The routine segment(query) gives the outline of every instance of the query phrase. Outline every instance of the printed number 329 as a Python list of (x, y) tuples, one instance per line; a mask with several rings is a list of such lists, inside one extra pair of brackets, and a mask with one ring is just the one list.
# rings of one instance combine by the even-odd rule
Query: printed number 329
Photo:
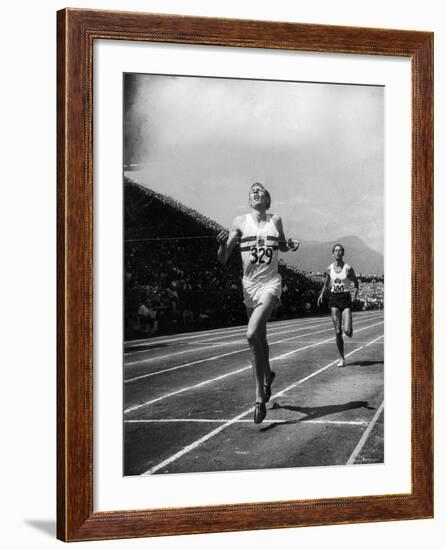
[(273, 251), (271, 247), (263, 248), (265, 247), (260, 247), (259, 249), (255, 246), (253, 246), (250, 251), (251, 255), (251, 259), (250, 260), (252, 264), (256, 264), (256, 263), (269, 265), (271, 263), (273, 255)]

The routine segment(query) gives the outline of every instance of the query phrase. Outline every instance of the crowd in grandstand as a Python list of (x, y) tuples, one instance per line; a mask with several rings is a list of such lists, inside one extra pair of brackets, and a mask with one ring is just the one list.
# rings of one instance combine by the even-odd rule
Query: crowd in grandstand
[[(216, 261), (216, 240), (212, 242), (199, 238), (192, 240), (153, 240), (129, 248), (126, 261), (126, 303), (127, 332), (163, 333), (179, 329), (188, 330), (195, 328), (217, 326), (225, 323), (229, 324), (239, 320), (241, 311), (238, 305), (238, 285), (232, 270), (222, 271)], [(141, 329), (140, 322), (144, 315), (150, 317), (150, 321)], [(140, 306), (144, 300), (149, 311), (140, 311)]]
[(383, 278), (380, 277), (369, 280), (362, 279), (360, 282), (360, 286), (358, 298), (364, 310), (373, 309), (383, 309), (384, 305), (384, 285)]
[[(242, 297), (239, 256), (235, 255), (224, 269), (216, 260), (216, 240), (202, 239), (197, 238), (192, 240), (156, 240), (139, 243), (126, 248), (125, 283), (126, 337), (161, 334), (179, 330), (189, 330), (246, 323), (246, 315)], [(276, 313), (277, 318), (296, 314), (307, 314), (314, 310), (319, 289), (319, 284), (311, 281), (297, 270), (280, 263), (279, 269), (283, 283), (281, 306)]]
[[(219, 225), (197, 212), (168, 197), (143, 188), (126, 180), (125, 249), (125, 335), (126, 339), (184, 331), (213, 328), (246, 323), (246, 314), (242, 299), (240, 254), (234, 253), (225, 267), (218, 264), (216, 234), (220, 229)], [(282, 279), (281, 305), (274, 313), (275, 319), (322, 312), (316, 306), (322, 283), (321, 278), (313, 274), (307, 274), (280, 261), (279, 269)], [(357, 306), (360, 310), (383, 306), (383, 279), (365, 279), (361, 280)]]

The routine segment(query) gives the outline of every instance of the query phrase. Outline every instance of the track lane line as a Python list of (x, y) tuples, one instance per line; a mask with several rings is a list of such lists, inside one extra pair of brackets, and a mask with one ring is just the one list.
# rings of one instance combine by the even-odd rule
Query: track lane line
[(384, 402), (383, 400), (380, 406), (360, 439), (353, 451), (351, 455), (346, 464), (349, 465), (354, 464), (357, 457), (363, 448), (376, 423), (377, 422), (384, 407)]
[[(326, 318), (326, 320), (317, 322), (314, 320), (304, 323), (296, 323), (295, 320), (285, 326), (268, 326), (268, 335), (272, 336), (278, 334), (289, 332), (296, 330), (304, 330), (311, 327), (307, 327), (312, 323), (316, 323), (312, 326), (321, 326), (331, 320)], [(247, 324), (240, 327), (236, 330), (228, 330), (215, 337), (207, 338), (203, 333), (204, 340), (199, 340), (199, 344), (203, 344), (238, 336), (245, 335), (247, 328)], [(153, 349), (141, 350), (124, 352), (124, 356), (130, 356), (145, 353), (149, 353)], [(164, 342), (151, 342), (155, 345), (171, 342), (176, 340), (169, 340)], [(138, 361), (130, 363), (125, 363), (125, 366), (138, 363)], [(271, 332), (275, 329), (284, 329), (282, 328), (289, 329), (284, 331), (278, 330)], [(195, 342), (186, 342), (187, 345), (194, 345)], [(301, 328), (296, 328), (291, 325), (297, 325)], [(178, 342), (182, 344), (183, 340), (182, 338)], [(225, 345), (225, 343), (221, 343), (220, 345)], [(197, 338), (197, 336), (193, 336), (193, 338)], [(142, 362), (145, 360), (139, 360)]]
[[(140, 365), (145, 365), (145, 364), (159, 360), (164, 360), (168, 358), (176, 356), (203, 350), (208, 349), (212, 349), (216, 347), (233, 344), (240, 343), (238, 344), (244, 343), (243, 339), (227, 343), (219, 344), (214, 344), (203, 346), (198, 348), (188, 349), (182, 350), (168, 354), (154, 357), (150, 357), (134, 361), (124, 362), (124, 368)], [(139, 353), (149, 353), (150, 350), (146, 350)], [(197, 346), (202, 344), (196, 343)]]
[[(135, 411), (163, 400), (186, 392), (192, 390), (203, 387), (209, 384), (216, 382), (245, 371), (251, 368), (250, 361), (249, 364), (245, 366), (235, 370), (213, 378), (205, 380), (199, 383), (176, 390), (162, 395), (145, 402), (130, 407), (124, 410), (124, 414), (128, 414)], [(277, 356), (270, 359), (270, 362), (276, 361), (304, 350), (322, 345), (328, 342), (332, 342), (336, 337), (332, 337), (322, 340), (317, 343), (304, 346)], [(383, 324), (384, 321), (379, 322), (357, 330), (356, 332), (360, 332), (379, 325)], [(363, 349), (363, 347), (357, 349)], [(334, 362), (338, 362), (338, 358), (337, 360)]]
[[(289, 333), (315, 328), (327, 325), (331, 326), (333, 321), (329, 318), (324, 321), (317, 322), (314, 324), (306, 323), (302, 326), (289, 328), (288, 327), (272, 327), (275, 328), (286, 328), (286, 330), (278, 330), (274, 331), (270, 328), (267, 333), (268, 338), (279, 335)], [(215, 346), (222, 346), (234, 343), (245, 342), (245, 335), (247, 326), (246, 324), (240, 334), (244, 337), (240, 340), (229, 342), (221, 342), (213, 344)], [(216, 337), (198, 341), (203, 344), (216, 341), (235, 336), (232, 334), (230, 335), (223, 335)], [(381, 317), (380, 313), (376, 313), (368, 316), (362, 321), (366, 321)], [(360, 319), (355, 322), (362, 322)], [(144, 353), (142, 352), (134, 352), (137, 353)]]
[[(124, 362), (125, 367), (137, 365), (161, 359), (165, 359), (169, 357), (184, 353), (191, 353), (199, 350), (193, 349), (187, 349), (181, 351), (170, 353), (172, 354), (163, 355), (151, 358), (146, 358), (138, 360)], [(308, 328), (312, 328), (324, 325), (326, 323), (318, 323), (308, 327), (303, 327), (296, 329), (291, 329), (284, 331), (269, 333), (268, 336), (273, 336), (286, 333), (305, 330)], [(222, 346), (242, 343), (245, 344), (246, 339), (245, 337), (236, 341), (214, 343), (200, 349), (206, 349), (218, 346)], [(234, 337), (234, 333), (229, 335), (222, 336), (197, 342), (196, 345), (203, 344), (217, 340), (221, 340), (221, 338)], [(131, 354), (149, 353), (152, 350), (142, 350), (135, 352), (131, 352)], [(247, 324), (240, 333), (240, 335), (244, 335), (247, 328)], [(194, 343), (188, 343), (188, 345), (194, 345)], [(129, 355), (127, 352), (123, 355)]]
[[(247, 322), (246, 324), (230, 327), (200, 331), (192, 333), (181, 333), (170, 338), (168, 335), (138, 340), (124, 341), (124, 347), (128, 347), (128, 353), (131, 353), (131, 347), (135, 347), (146, 344), (158, 344), (182, 341), (193, 339), (204, 336), (204, 337), (219, 333), (222, 335), (231, 332), (244, 331), (247, 327)], [(330, 320), (329, 314), (309, 319), (303, 319), (299, 318), (282, 321), (272, 321), (267, 323), (268, 329), (277, 328), (285, 325), (289, 325), (296, 323), (300, 325), (305, 324), (309, 324), (316, 321), (316, 319), (326, 319)], [(356, 312), (356, 316), (362, 318), (366, 318), (379, 313), (383, 313), (383, 310), (373, 310), (364, 314), (361, 312)]]
[[(195, 349), (188, 349), (165, 355), (161, 355), (154, 357), (150, 357), (132, 361), (124, 361), (124, 368), (158, 360), (167, 358), (175, 355), (179, 355), (183, 353), (191, 353), (195, 351), (200, 351)], [(331, 325), (331, 320), (328, 321), (314, 324), (314, 325), (295, 328), (289, 330), (276, 332), (268, 332), (268, 338), (281, 334), (298, 332), (309, 329), (324, 326), (325, 324), (330, 327)], [(241, 343), (245, 343), (245, 337), (242, 339), (228, 342), (224, 342), (212, 344), (207, 348), (236, 344)], [(382, 315), (376, 314), (372, 316), (370, 315), (364, 319), (360, 319), (355, 322), (360, 323), (379, 318)], [(150, 353), (151, 350), (142, 350), (135, 352), (131, 352), (131, 355), (143, 353)], [(188, 343), (188, 345), (196, 345), (205, 343), (211, 340), (204, 340), (194, 343)], [(243, 329), (242, 333), (244, 336), (247, 325)], [(231, 335), (223, 337), (232, 337), (236, 335)], [(221, 338), (215, 338), (216, 341)], [(310, 334), (316, 334), (314, 333), (307, 333)], [(285, 341), (284, 339), (279, 342)], [(200, 349), (206, 349), (204, 347)]]
[[(179, 451), (140, 475), (144, 476), (154, 474), (159, 470), (170, 464), (201, 445), (218, 434), (222, 431), (245, 417), (253, 412), (254, 407), (249, 408), (224, 424), (216, 428), (204, 436), (196, 440)], [(337, 363), (338, 358), (310, 375), (293, 383), (283, 390), (274, 395), (274, 398), (278, 397), (297, 386), (303, 383), (309, 379), (323, 372)], [(345, 355), (345, 357), (349, 357), (367, 346), (361, 346)], [(366, 330), (364, 328), (360, 330)]]
[[(171, 419), (142, 419), (126, 420), (125, 424), (143, 424), (166, 423), (217, 423), (222, 424), (230, 421), (230, 419), (183, 419), (173, 418)], [(330, 420), (305, 420), (302, 418), (294, 421), (290, 421), (287, 419), (263, 420), (263, 424), (272, 423), (290, 423), (288, 422), (303, 424), (324, 424), (347, 425), (353, 425), (362, 426), (367, 425), (367, 421), (352, 421)], [(246, 423), (251, 424), (253, 420), (242, 419), (235, 422), (237, 423)]]
[[(130, 341), (124, 341), (124, 346), (130, 348), (145, 344), (155, 343), (165, 343), (188, 340), (204, 336), (204, 337), (218, 334), (222, 335), (226, 333), (234, 332), (238, 332), (246, 329), (247, 323), (246, 324), (229, 327), (214, 329), (203, 330), (190, 333), (188, 332), (179, 334), (172, 336), (167, 335)], [(306, 319), (297, 318), (289, 320), (268, 322), (268, 327), (279, 327), (291, 324), (296, 322), (300, 322), (304, 324), (308, 324), (315, 321), (317, 317)], [(319, 319), (331, 318), (328, 316), (320, 316)]]
[[(318, 321), (314, 319), (312, 320), (306, 320), (306, 322), (299, 323), (294, 320), (290, 322), (285, 325), (276, 326), (275, 324), (271, 325), (267, 324), (267, 335), (271, 336), (288, 333), (297, 330), (307, 330), (305, 329), (321, 326), (327, 323), (332, 322), (330, 317)], [(216, 340), (220, 340), (228, 336), (221, 335), (220, 336), (207, 339), (200, 341), (204, 343), (211, 342)], [(242, 327), (243, 331), (240, 331), (240, 335), (245, 335), (247, 328), (247, 324)]]
[[(195, 351), (200, 351), (195, 349), (189, 349), (183, 350), (169, 354), (145, 358), (133, 361), (128, 361), (124, 362), (124, 367), (146, 364), (146, 363), (167, 358), (185, 353), (191, 353)], [(200, 348), (202, 349), (206, 349), (237, 344), (245, 344), (246, 340), (245, 337), (237, 340), (226, 342), (219, 342)], [(324, 325), (325, 324), (318, 324), (307, 327), (303, 327), (296, 329), (291, 329), (284, 331), (276, 332), (268, 334), (268, 337), (294, 332), (302, 331), (311, 328), (320, 327)], [(200, 341), (199, 344), (203, 344), (215, 340), (220, 340), (221, 336), (213, 339)], [(134, 352), (134, 354), (139, 353), (148, 353), (152, 350), (146, 350), (142, 351)], [(246, 326), (241, 334), (245, 334)], [(230, 337), (236, 336), (232, 334), (228, 336)]]
[[(239, 350), (235, 350), (225, 353), (201, 359), (190, 362), (149, 373), (142, 374), (134, 377), (125, 379), (124, 384), (130, 383), (154, 376), (165, 373), (210, 361), (217, 360), (232, 355), (249, 351), (249, 348), (245, 347)], [(331, 326), (327, 327), (327, 328), (301, 335), (294, 336), (276, 341), (269, 341), (269, 346), (286, 342), (298, 339), (301, 337), (317, 334), (331, 330)], [(143, 364), (151, 360), (150, 359), (138, 361), (137, 364)], [(356, 324), (366, 322), (366, 320), (356, 322)], [(245, 345), (245, 341), (243, 340), (239, 343)], [(126, 364), (131, 366), (137, 362)], [(379, 318), (377, 317), (370, 319), (373, 320)], [(157, 359), (162, 359), (162, 357), (158, 357)]]

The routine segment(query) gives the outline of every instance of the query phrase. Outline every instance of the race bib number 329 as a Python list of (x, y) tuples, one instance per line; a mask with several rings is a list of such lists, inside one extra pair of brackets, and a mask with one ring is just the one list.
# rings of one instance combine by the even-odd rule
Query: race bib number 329
[(253, 246), (250, 250), (250, 262), (253, 264), (264, 264), (268, 265), (271, 263), (273, 255), (273, 249), (270, 247), (259, 247)]

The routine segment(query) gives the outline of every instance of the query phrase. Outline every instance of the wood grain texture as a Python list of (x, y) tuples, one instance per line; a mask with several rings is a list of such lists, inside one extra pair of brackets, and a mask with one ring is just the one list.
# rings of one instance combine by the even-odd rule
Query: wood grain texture
[[(314, 25), (68, 9), (58, 12), (57, 98), (58, 246), (58, 412), (57, 537), (64, 541), (89, 540), (259, 529), (422, 518), (433, 517), (433, 238), (433, 34), (424, 32)], [(92, 86), (93, 42), (98, 38), (139, 41), (149, 41), (327, 52), (339, 52), (410, 57), (412, 62), (412, 272), (412, 492), (404, 495), (371, 495), (367, 497), (239, 504), (203, 507), (93, 513), (93, 480), (92, 463), (93, 441), (93, 316), (93, 241)]]
[(65, 410), (66, 399), (65, 386), (65, 371), (68, 364), (65, 360), (65, 285), (65, 223), (66, 199), (65, 180), (65, 139), (64, 135), (65, 127), (65, 96), (66, 92), (65, 83), (65, 59), (66, 51), (63, 35), (66, 24), (65, 13), (60, 13), (57, 20), (58, 47), (57, 52), (57, 175), (58, 179), (57, 194), (57, 338), (57, 394), (58, 398), (57, 405), (57, 537), (64, 539), (66, 500), (66, 483), (65, 466), (67, 458), (65, 454), (65, 441), (67, 428)]

